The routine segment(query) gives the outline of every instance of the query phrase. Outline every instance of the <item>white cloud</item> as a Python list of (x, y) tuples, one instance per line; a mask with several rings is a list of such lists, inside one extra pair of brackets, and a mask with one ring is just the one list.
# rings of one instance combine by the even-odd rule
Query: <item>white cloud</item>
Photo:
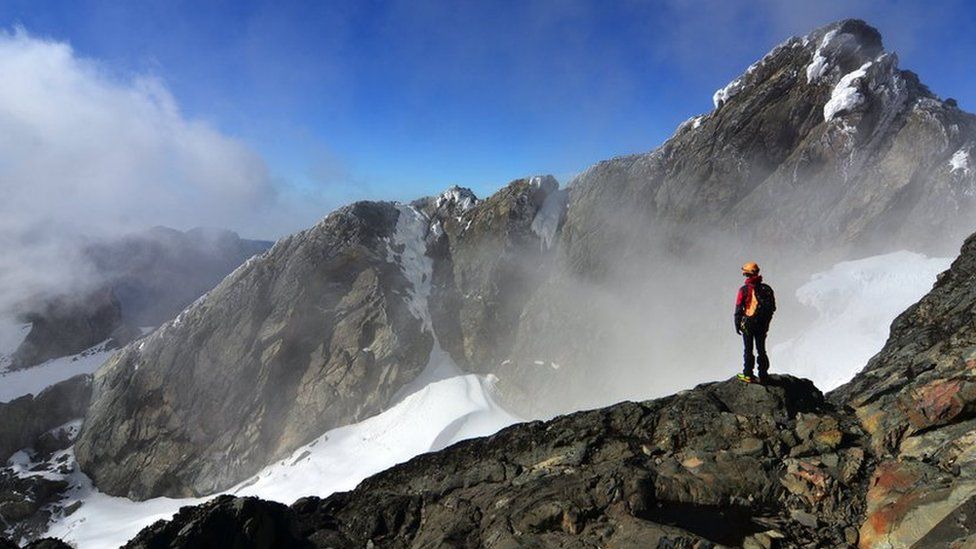
[(79, 235), (102, 237), (162, 224), (183, 229), (202, 225), (232, 228), (248, 236), (278, 236), (284, 228), (295, 230), (294, 219), (288, 220), (288, 192), (281, 198), (262, 158), (241, 141), (223, 134), (207, 122), (186, 118), (163, 83), (152, 76), (118, 75), (99, 62), (81, 57), (66, 43), (39, 38), (19, 28), (0, 33), (0, 251), (0, 309), (30, 292), (85, 283), (85, 265), (72, 255), (73, 242)]
[(0, 207), (5, 222), (21, 227), (52, 222), (67, 229), (98, 230), (143, 227), (148, 223), (182, 226), (204, 223), (222, 226), (237, 226), (263, 204), (273, 200), (275, 193), (266, 167), (261, 158), (242, 143), (224, 135), (205, 123), (186, 119), (163, 84), (152, 77), (117, 78), (95, 62), (78, 57), (67, 44), (38, 39), (20, 29), (0, 35), (0, 167), (0, 187), (4, 198)]

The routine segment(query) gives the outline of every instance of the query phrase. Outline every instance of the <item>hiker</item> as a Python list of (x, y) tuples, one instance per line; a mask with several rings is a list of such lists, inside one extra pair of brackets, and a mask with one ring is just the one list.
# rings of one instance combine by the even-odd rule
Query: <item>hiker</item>
[[(764, 283), (758, 266), (754, 261), (742, 265), (742, 275), (747, 278), (737, 294), (734, 318), (736, 333), (742, 335), (744, 346), (744, 363), (743, 372), (736, 377), (742, 381), (749, 383), (757, 381), (761, 384), (768, 381), (769, 361), (766, 350), (766, 337), (773, 314), (776, 308), (774, 292), (771, 287)], [(758, 378), (754, 378), (754, 366), (757, 360), (753, 353), (754, 346), (758, 355)]]

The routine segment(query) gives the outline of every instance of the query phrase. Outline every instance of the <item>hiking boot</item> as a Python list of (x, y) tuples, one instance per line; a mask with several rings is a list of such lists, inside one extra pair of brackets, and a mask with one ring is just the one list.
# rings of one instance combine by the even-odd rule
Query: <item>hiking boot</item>
[(736, 375), (737, 379), (745, 383), (753, 383), (754, 381), (753, 377), (748, 375), (742, 374), (741, 373)]

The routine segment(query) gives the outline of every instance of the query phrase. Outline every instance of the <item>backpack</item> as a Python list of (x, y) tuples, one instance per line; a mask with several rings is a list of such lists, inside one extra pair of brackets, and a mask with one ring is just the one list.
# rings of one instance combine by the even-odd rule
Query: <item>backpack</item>
[(755, 301), (755, 305), (753, 314), (749, 316), (757, 321), (768, 323), (771, 319), (776, 308), (773, 289), (767, 284), (761, 283), (754, 286), (753, 297)]

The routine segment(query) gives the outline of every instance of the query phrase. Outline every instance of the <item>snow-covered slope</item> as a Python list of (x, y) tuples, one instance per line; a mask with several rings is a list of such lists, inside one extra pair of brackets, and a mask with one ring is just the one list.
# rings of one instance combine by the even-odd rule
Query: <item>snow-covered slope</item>
[[(470, 375), (456, 375), (432, 383), (406, 396), (396, 405), (383, 413), (356, 424), (332, 430), (300, 449), (287, 459), (271, 465), (254, 477), (227, 492), (238, 495), (252, 495), (289, 504), (300, 497), (310, 495), (325, 496), (338, 491), (350, 490), (365, 478), (424, 452), (437, 450), (466, 438), (489, 435), (519, 420), (500, 408), (491, 397), (493, 379), (489, 377)], [(118, 548), (144, 527), (160, 519), (168, 518), (182, 506), (195, 504), (204, 500), (159, 498), (138, 502), (102, 494), (93, 488), (89, 479), (79, 472), (74, 472), (69, 480), (78, 488), (71, 491), (66, 507), (76, 501), (83, 501), (83, 505), (71, 515), (57, 520), (47, 534), (77, 545), (81, 549)]]
[(906, 251), (839, 263), (827, 271), (813, 275), (808, 283), (797, 290), (797, 298), (801, 303), (816, 310), (817, 318), (796, 337), (774, 346), (770, 349), (772, 368), (775, 372), (792, 374), (811, 379), (822, 391), (828, 391), (850, 380), (883, 346), (888, 336), (890, 325), (894, 318), (930, 290), (938, 274), (950, 266), (952, 258), (932, 258)]
[(93, 373), (111, 356), (115, 349), (109, 348), (109, 341), (105, 341), (79, 354), (50, 360), (34, 367), (21, 370), (5, 371), (0, 367), (0, 402), (7, 402), (28, 394), (36, 395), (48, 387), (77, 375)]
[(11, 361), (11, 357), (19, 345), (25, 340), (31, 329), (31, 324), (25, 324), (0, 315), (0, 372), (4, 371), (9, 365)]

